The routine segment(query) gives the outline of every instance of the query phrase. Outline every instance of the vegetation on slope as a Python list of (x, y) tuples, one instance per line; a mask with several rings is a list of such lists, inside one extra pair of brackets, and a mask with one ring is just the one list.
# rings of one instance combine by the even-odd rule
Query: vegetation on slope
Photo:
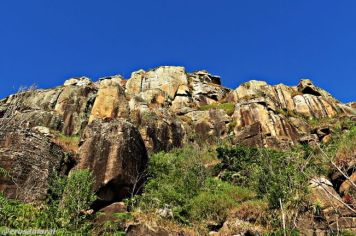
[(48, 197), (46, 204), (28, 204), (5, 198), (4, 194), (0, 192), (0, 224), (1, 226), (0, 231), (4, 231), (7, 229), (42, 229), (55, 230), (57, 235), (65, 235), (71, 233), (86, 234), (91, 228), (91, 224), (87, 215), (82, 210), (89, 209), (91, 203), (95, 200), (95, 196), (93, 192), (93, 178), (90, 172), (86, 170), (73, 171), (68, 177), (53, 176)]
[[(280, 234), (283, 223), (290, 234), (295, 233), (293, 222), (301, 211), (318, 210), (317, 206), (308, 201), (308, 182), (312, 177), (321, 175), (330, 176), (335, 170), (335, 165), (347, 171), (347, 165), (355, 154), (356, 130), (355, 122), (347, 121), (342, 121), (334, 127), (333, 138), (330, 143), (315, 147), (307, 146), (300, 146), (287, 151), (280, 151), (263, 148), (254, 148), (242, 146), (223, 145), (217, 148), (213, 147), (198, 148), (190, 146), (165, 153), (163, 152), (154, 154), (150, 157), (147, 180), (142, 194), (127, 200), (131, 214), (119, 214), (117, 219), (125, 221), (128, 216), (141, 218), (145, 216), (154, 217), (173, 227), (188, 228), (205, 235), (211, 230), (220, 227), (230, 216), (248, 222), (253, 225), (259, 225), (263, 232), (268, 233)], [(90, 171), (72, 171), (68, 177), (53, 176), (51, 183), (47, 204), (36, 205), (21, 203), (15, 200), (8, 200), (0, 193), (0, 223), (4, 228), (21, 229), (37, 228), (42, 229), (56, 229), (58, 234), (74, 233), (85, 234), (93, 231), (92, 221), (93, 217), (85, 213), (95, 199), (92, 189), (94, 183)], [(116, 228), (112, 226), (111, 222), (107, 222), (106, 226), (113, 229), (109, 233), (115, 233)], [(285, 218), (284, 223), (281, 211), (283, 206)], [(0, 169), (0, 174), (7, 174), (5, 170)]]

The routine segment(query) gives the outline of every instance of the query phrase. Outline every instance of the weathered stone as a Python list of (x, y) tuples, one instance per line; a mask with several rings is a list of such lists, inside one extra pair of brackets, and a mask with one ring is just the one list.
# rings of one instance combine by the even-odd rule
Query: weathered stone
[(192, 89), (191, 92), (192, 97), (197, 104), (202, 105), (207, 104), (211, 104), (224, 98), (230, 90), (221, 86), (220, 78), (212, 75), (205, 71), (199, 71), (189, 74), (189, 80), (190, 80), (189, 84)]
[(138, 190), (134, 186), (138, 187), (144, 179), (144, 171), (146, 167), (148, 157), (145, 146), (139, 132), (132, 124), (125, 121), (121, 119), (108, 122), (101, 120), (95, 120), (85, 128), (82, 138), (84, 143), (80, 146), (79, 155), (79, 162), (76, 169), (88, 169), (93, 172), (96, 182), (95, 188), (99, 199), (97, 204), (106, 204), (115, 201), (119, 201)]
[(354, 172), (349, 178), (349, 180), (345, 180), (341, 185), (339, 189), (339, 192), (342, 193), (348, 193), (350, 191), (354, 191), (355, 193), (355, 198), (356, 196), (356, 186), (355, 188), (356, 182), (356, 172)]
[(35, 126), (37, 127), (33, 127), (32, 130), (36, 132), (40, 133), (46, 136), (50, 136), (50, 129), (46, 127), (42, 126)]
[(64, 156), (65, 156), (60, 147), (51, 142), (49, 138), (39, 133), (32, 132), (28, 129), (24, 129), (14, 126), (7, 126), (6, 128), (0, 131), (0, 166), (8, 172), (8, 176), (0, 176), (0, 190), (8, 197), (17, 199), (26, 202), (37, 202), (45, 200), (47, 194), (49, 178), (55, 172), (60, 172), (62, 166), (64, 169)]
[(127, 82), (126, 87), (126, 92), (130, 95), (136, 95), (140, 93), (145, 92), (149, 90), (154, 90), (158, 89), (164, 92), (167, 99), (173, 100), (177, 91), (179, 86), (188, 84), (187, 76), (183, 67), (163, 66), (146, 72), (142, 70), (133, 73), (131, 77)]
[(265, 232), (265, 229), (256, 225), (243, 221), (239, 219), (228, 219), (223, 225), (221, 229), (217, 232), (210, 232), (209, 235), (214, 236), (239, 235), (260, 235)]
[(336, 231), (341, 229), (346, 230), (351, 229), (351, 233), (352, 232), (356, 234), (356, 217), (344, 217), (340, 218), (335, 222), (329, 225), (330, 229)]
[(338, 193), (334, 189), (332, 184), (329, 180), (324, 177), (314, 177), (310, 182), (309, 189), (310, 187), (311, 193), (310, 197), (311, 201), (317, 204), (323, 209), (331, 208), (336, 209), (344, 207), (342, 203), (341, 204), (342, 200)]
[(178, 148), (183, 146), (186, 133), (181, 123), (173, 116), (166, 112), (161, 111), (157, 110), (153, 111), (148, 110), (143, 112), (138, 112), (133, 122), (137, 125), (147, 148), (147, 149), (155, 152), (162, 151), (166, 151), (170, 150), (174, 148)]
[(295, 127), (284, 117), (275, 113), (273, 110), (270, 110), (263, 104), (253, 102), (251, 103), (245, 103), (237, 104), (233, 115), (233, 119), (236, 123), (235, 129), (234, 131), (236, 136), (241, 136), (241, 132), (244, 128), (254, 124), (259, 123), (261, 127), (261, 133), (263, 140), (264, 146), (268, 146), (283, 147), (288, 146), (295, 143), (299, 135)]
[(66, 86), (62, 91), (58, 98), (54, 111), (59, 114), (63, 117), (63, 130), (62, 130), (65, 135), (72, 135), (79, 134), (80, 132), (85, 126), (88, 123), (89, 113), (91, 110), (95, 97), (97, 90), (94, 86)]
[(115, 218), (115, 214), (120, 213), (125, 213), (127, 212), (127, 208), (124, 202), (115, 202), (101, 209), (96, 214), (97, 217), (96, 218), (95, 223), (101, 225), (105, 224), (105, 222), (114, 222), (119, 220), (116, 216)]
[(90, 124), (94, 119), (113, 119), (121, 117), (121, 118), (128, 117), (129, 110), (128, 103), (126, 99), (124, 90), (120, 84), (120, 79), (116, 77), (113, 78), (101, 80), (99, 88), (89, 119)]
[(157, 226), (147, 225), (149, 224), (138, 223), (140, 224), (135, 224), (131, 225), (128, 227), (126, 235), (129, 236), (178, 236), (183, 235), (179, 232), (169, 231), (169, 230), (162, 228), (164, 227)]
[(85, 77), (80, 77), (76, 78), (73, 78), (69, 79), (64, 82), (64, 86), (69, 86), (73, 85), (78, 86), (86, 86), (90, 84), (91, 82), (91, 80), (89, 78)]

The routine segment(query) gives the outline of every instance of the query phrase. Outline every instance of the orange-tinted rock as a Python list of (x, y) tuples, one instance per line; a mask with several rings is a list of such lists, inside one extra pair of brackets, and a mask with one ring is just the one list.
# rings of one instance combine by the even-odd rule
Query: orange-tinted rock
[(143, 173), (144, 173), (148, 159), (146, 149), (140, 134), (134, 126), (122, 119), (106, 122), (102, 120), (95, 120), (85, 128), (83, 135), (83, 143), (80, 147), (79, 154), (79, 162), (76, 169), (88, 169), (92, 171), (96, 181), (95, 188), (97, 192), (99, 200), (105, 203), (122, 200), (138, 189), (133, 189), (135, 183), (138, 187), (144, 179)]
[(110, 77), (100, 81), (100, 85), (89, 119), (89, 123), (96, 119), (113, 119), (121, 117), (121, 118), (128, 117), (129, 110), (128, 103), (126, 99), (124, 89), (120, 86), (122, 79), (115, 77)]

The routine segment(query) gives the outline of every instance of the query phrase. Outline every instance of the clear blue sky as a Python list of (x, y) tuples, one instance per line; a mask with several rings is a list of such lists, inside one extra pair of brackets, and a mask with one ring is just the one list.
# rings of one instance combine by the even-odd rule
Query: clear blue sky
[(356, 0), (301, 0), (295, 1), (275, 0), (102, 0), (0, 0), (0, 98), (12, 93), (20, 86), (36, 83), (41, 89), (62, 84), (66, 78), (85, 75), (95, 80), (106, 75), (121, 74), (128, 78), (131, 72), (141, 68), (147, 69), (162, 65), (183, 65), (190, 71), (204, 69), (222, 76), (224, 86), (234, 88), (243, 82), (252, 79), (264, 80), (272, 84), (283, 83), (290, 85), (297, 84), (300, 78), (307, 77), (313, 80), (315, 84), (328, 90), (337, 98), (345, 102), (356, 100)]

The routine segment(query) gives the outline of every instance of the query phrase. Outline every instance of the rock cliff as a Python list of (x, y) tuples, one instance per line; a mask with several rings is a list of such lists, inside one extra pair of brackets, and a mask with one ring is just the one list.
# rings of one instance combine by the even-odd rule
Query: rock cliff
[[(73, 78), (65, 81), (63, 85), (52, 89), (34, 89), (23, 91), (0, 100), (0, 165), (11, 174), (12, 178), (0, 177), (0, 188), (7, 196), (29, 202), (42, 201), (46, 195), (49, 177), (53, 171), (68, 172), (74, 165), (76, 169), (87, 168), (93, 171), (96, 181), (96, 189), (99, 200), (97, 204), (98, 208), (120, 200), (136, 191), (135, 187), (146, 167), (148, 158), (147, 152), (167, 151), (192, 142), (201, 145), (206, 143), (213, 144), (226, 140), (235, 144), (245, 144), (250, 146), (278, 148), (285, 149), (299, 143), (309, 143), (328, 142), (331, 128), (327, 126), (316, 128), (309, 122), (315, 119), (326, 119), (336, 117), (355, 117), (356, 113), (354, 104), (343, 104), (307, 79), (300, 80), (296, 86), (270, 85), (265, 82), (252, 80), (232, 89), (222, 87), (220, 77), (201, 70), (189, 74), (183, 67), (163, 66), (147, 71), (141, 70), (132, 73), (131, 77), (127, 80), (120, 76), (109, 76), (94, 82), (85, 77)], [(348, 188), (346, 182), (341, 188)]]

